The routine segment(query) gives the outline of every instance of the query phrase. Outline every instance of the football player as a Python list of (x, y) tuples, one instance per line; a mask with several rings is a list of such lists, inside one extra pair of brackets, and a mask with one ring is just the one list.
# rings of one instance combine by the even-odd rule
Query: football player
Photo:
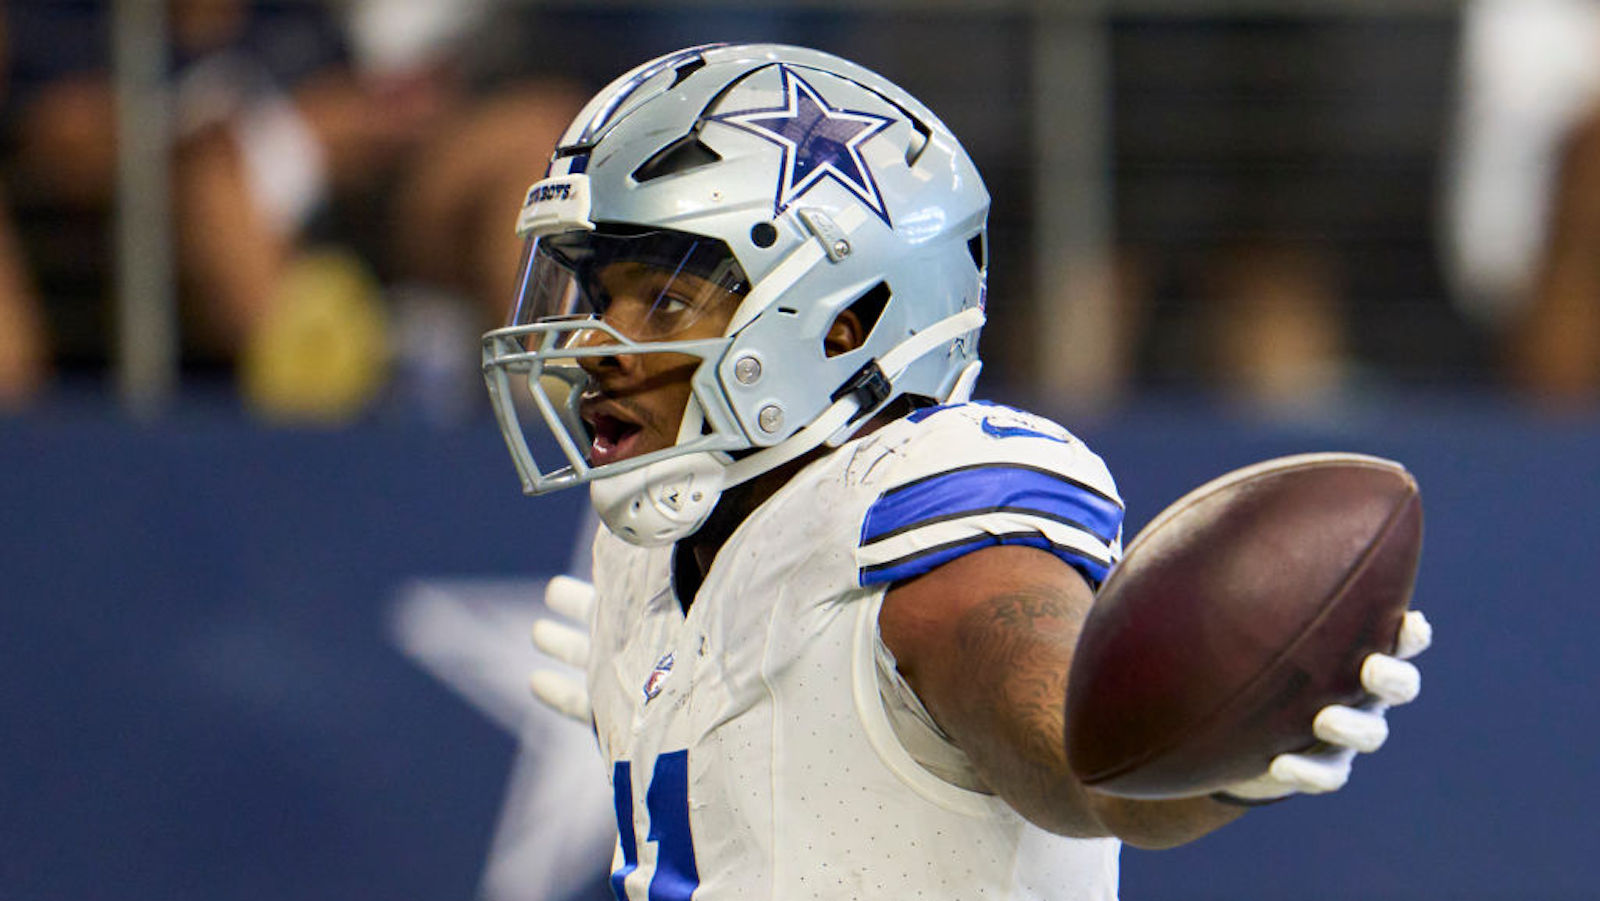
[[(970, 402), (985, 306), (987, 192), (970, 159), (945, 125), (917, 99), (870, 70), (819, 52), (781, 45), (695, 47), (642, 64), (596, 95), (563, 137), (546, 178), (529, 188), (517, 227), (528, 240), (511, 325), (484, 336), (484, 370), (511, 453), (530, 494), (586, 483), (603, 525), (595, 541), (592, 605), (584, 588), (559, 580), (553, 602), (585, 619), (589, 637), (542, 626), (542, 643), (586, 667), (586, 689), (542, 681), (538, 690), (594, 726), (612, 777), (619, 830), (612, 884), (620, 900), (882, 897), (1112, 899), (1116, 893), (1120, 841), (1155, 847), (1183, 843), (1233, 820), (1251, 803), (1340, 787), (1356, 750), (1374, 750), (1385, 734), (1382, 705), (1317, 717), (1328, 751), (1279, 757), (1268, 774), (1215, 795), (1160, 801), (1123, 800), (1088, 789), (1073, 777), (1062, 742), (1067, 663), (1094, 591), (1120, 555), (1123, 507), (1104, 463), (1061, 425), (1007, 406)], [(1419, 681), (1411, 663), (1383, 656), (1367, 686), (1389, 704), (1411, 699)], [(1426, 622), (1409, 618), (1399, 657), (1426, 645)]]

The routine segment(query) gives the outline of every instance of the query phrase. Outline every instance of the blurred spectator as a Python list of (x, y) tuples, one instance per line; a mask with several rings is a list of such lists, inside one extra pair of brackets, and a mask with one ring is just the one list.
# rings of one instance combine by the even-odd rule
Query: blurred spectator
[[(173, 179), (180, 275), (185, 294), (184, 341), (188, 361), (230, 360), (266, 305), (289, 246), (316, 207), (324, 181), (324, 155), (304, 116), (288, 94), (337, 63), (342, 50), (321, 4), (247, 5), (240, 0), (168, 0), (171, 43), (167, 63), (174, 85)], [(6, 107), (8, 174), (18, 206), (24, 248), (37, 268), (46, 313), (64, 361), (74, 367), (105, 367), (113, 343), (109, 310), (112, 288), (110, 229), (117, 169), (115, 96), (109, 69), (110, 4), (77, 0), (28, 0), (11, 4), (11, 48), (16, 55), (16, 88)]]
[[(35, 287), (15, 237), (7, 194), (0, 190), (0, 412), (15, 410), (34, 398), (45, 381), (48, 365), (47, 339)], [(0, 106), (7, 96), (9, 69), (9, 35), (5, 7), (0, 4)]]
[(1200, 336), (1205, 358), (1200, 363), (1209, 380), (1227, 401), (1248, 409), (1287, 418), (1323, 415), (1336, 410), (1348, 397), (1353, 366), (1346, 331), (1346, 314), (1334, 264), (1324, 255), (1291, 245), (1256, 242), (1215, 258), (1202, 287)]
[(1539, 257), (1529, 304), (1513, 319), (1509, 352), (1510, 374), (1514, 384), (1537, 399), (1559, 407), (1591, 406), (1600, 400), (1600, 107), (1595, 108), (1571, 130), (1562, 147), (1550, 200), (1550, 216), (1544, 246)]
[(16, 410), (34, 399), (44, 385), (48, 372), (48, 340), (32, 279), (17, 246), (4, 196), (0, 194), (0, 413)]
[(1457, 116), (1446, 166), (1444, 258), (1456, 302), (1469, 316), (1493, 331), (1504, 328), (1531, 294), (1551, 218), (1550, 207), (1563, 138), (1600, 94), (1600, 5), (1590, 0), (1472, 0), (1463, 8)]
[(1449, 263), (1458, 302), (1490, 330), (1499, 345), (1507, 381), (1517, 390), (1549, 407), (1584, 407), (1600, 400), (1600, 219), (1600, 5), (1588, 0), (1476, 0), (1465, 12), (1461, 83), (1461, 108), (1452, 160), (1448, 215)]
[(1187, 396), (1201, 392), (1258, 414), (1293, 418), (1344, 415), (1352, 405), (1413, 384), (1469, 379), (1481, 369), (1480, 351), (1440, 282), (1432, 234), (1438, 218), (1435, 183), (1458, 33), (1452, 11), (1416, 17), (1348, 17), (1327, 9), (1283, 16), (1242, 13), (1114, 18), (1111, 33), (1113, 223), (1119, 257), (1107, 294), (1104, 335), (1128, 346), (1119, 352), (1134, 389)]
[[(461, 356), (450, 364), (476, 382), (475, 335), (501, 317), (518, 250), (511, 226), (523, 188), (537, 178), (561, 128), (575, 113), (586, 90), (531, 80), (476, 93), (463, 74), (470, 41), (481, 33), (490, 4), (476, 0), (356, 0), (347, 4), (229, 0), (168, 0), (171, 44), (174, 236), (183, 311), (183, 348), (188, 365), (238, 367), (245, 396), (257, 410), (275, 417), (339, 419), (368, 408), (386, 384), (395, 353), (436, 353), (441, 340), (392, 344), (381, 337), (391, 324), (450, 330)], [(28, 195), (30, 245), (43, 260), (50, 316), (78, 363), (109, 357), (110, 250), (106, 235), (116, 172), (114, 100), (108, 67), (107, 4), (69, 0), (35, 0), (17, 4), (29, 91), (8, 109), (10, 179)]]

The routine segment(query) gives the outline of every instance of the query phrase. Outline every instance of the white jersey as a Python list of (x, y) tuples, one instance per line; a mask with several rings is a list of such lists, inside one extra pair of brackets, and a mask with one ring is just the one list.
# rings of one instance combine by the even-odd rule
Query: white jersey
[(601, 529), (595, 545), (596, 610), (589, 681), (600, 746), (611, 768), (620, 831), (612, 887), (623, 901), (898, 898), (1105, 901), (1116, 898), (1119, 844), (1115, 839), (1079, 840), (1050, 835), (1026, 822), (998, 797), (961, 787), (965, 756), (942, 736), (897, 677), (879, 636), (877, 618), (886, 587), (981, 547), (1014, 542), (1052, 550), (1098, 584), (1120, 552), (1121, 505), (1105, 465), (1079, 441), (1047, 420), (1001, 406), (968, 404), (922, 410), (844, 446), (803, 470), (756, 510), (727, 540), (685, 615), (671, 585), (672, 548), (634, 548)]

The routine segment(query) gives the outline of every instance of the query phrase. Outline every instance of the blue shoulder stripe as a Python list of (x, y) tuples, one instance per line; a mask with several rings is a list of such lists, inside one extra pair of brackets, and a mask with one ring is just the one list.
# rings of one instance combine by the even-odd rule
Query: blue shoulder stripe
[(881, 495), (868, 510), (863, 525), (861, 541), (864, 546), (922, 526), (978, 513), (999, 510), (1024, 512), (1073, 525), (1110, 544), (1119, 532), (1123, 516), (1122, 504), (1094, 488), (1053, 471), (1019, 464), (977, 464), (941, 472), (897, 487)]
[(859, 579), (862, 586), (894, 582), (924, 574), (943, 564), (985, 547), (1004, 545), (1032, 546), (1050, 552), (1081, 572), (1092, 587), (1097, 587), (1105, 580), (1111, 565), (1111, 561), (1088, 555), (1079, 550), (1054, 544), (1036, 531), (1000, 534), (978, 534), (919, 552), (896, 560), (860, 568)]
[(918, 423), (940, 412), (965, 406), (978, 406), (1007, 408), (1003, 405), (990, 400), (975, 399), (966, 401), (941, 404), (918, 408), (906, 417), (911, 422)]

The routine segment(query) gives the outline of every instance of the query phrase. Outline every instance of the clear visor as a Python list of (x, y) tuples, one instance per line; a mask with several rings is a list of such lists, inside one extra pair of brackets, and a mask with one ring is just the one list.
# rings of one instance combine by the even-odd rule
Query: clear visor
[[(485, 335), (484, 371), (501, 425), (528, 492), (539, 493), (612, 473), (624, 472), (664, 457), (698, 450), (724, 450), (741, 446), (738, 430), (698, 383), (703, 375), (687, 376), (692, 392), (677, 445), (625, 457), (595, 451), (624, 437), (584, 420), (582, 403), (589, 394), (621, 379), (625, 395), (634, 379), (660, 378), (665, 368), (684, 373), (683, 360), (713, 363), (726, 347), (725, 331), (749, 289), (742, 269), (723, 242), (668, 230), (620, 232), (603, 228), (530, 238), (519, 273), (516, 301), (509, 326)], [(521, 421), (530, 401), (546, 429), (524, 432)], [(636, 358), (628, 367), (606, 361), (618, 358)]]
[[(634, 342), (654, 342), (719, 336), (748, 289), (747, 277), (723, 241), (660, 229), (630, 233), (575, 231), (529, 239), (524, 253), (510, 325), (514, 327), (561, 320), (599, 319)], [(599, 338), (580, 330), (565, 334), (557, 346)]]

